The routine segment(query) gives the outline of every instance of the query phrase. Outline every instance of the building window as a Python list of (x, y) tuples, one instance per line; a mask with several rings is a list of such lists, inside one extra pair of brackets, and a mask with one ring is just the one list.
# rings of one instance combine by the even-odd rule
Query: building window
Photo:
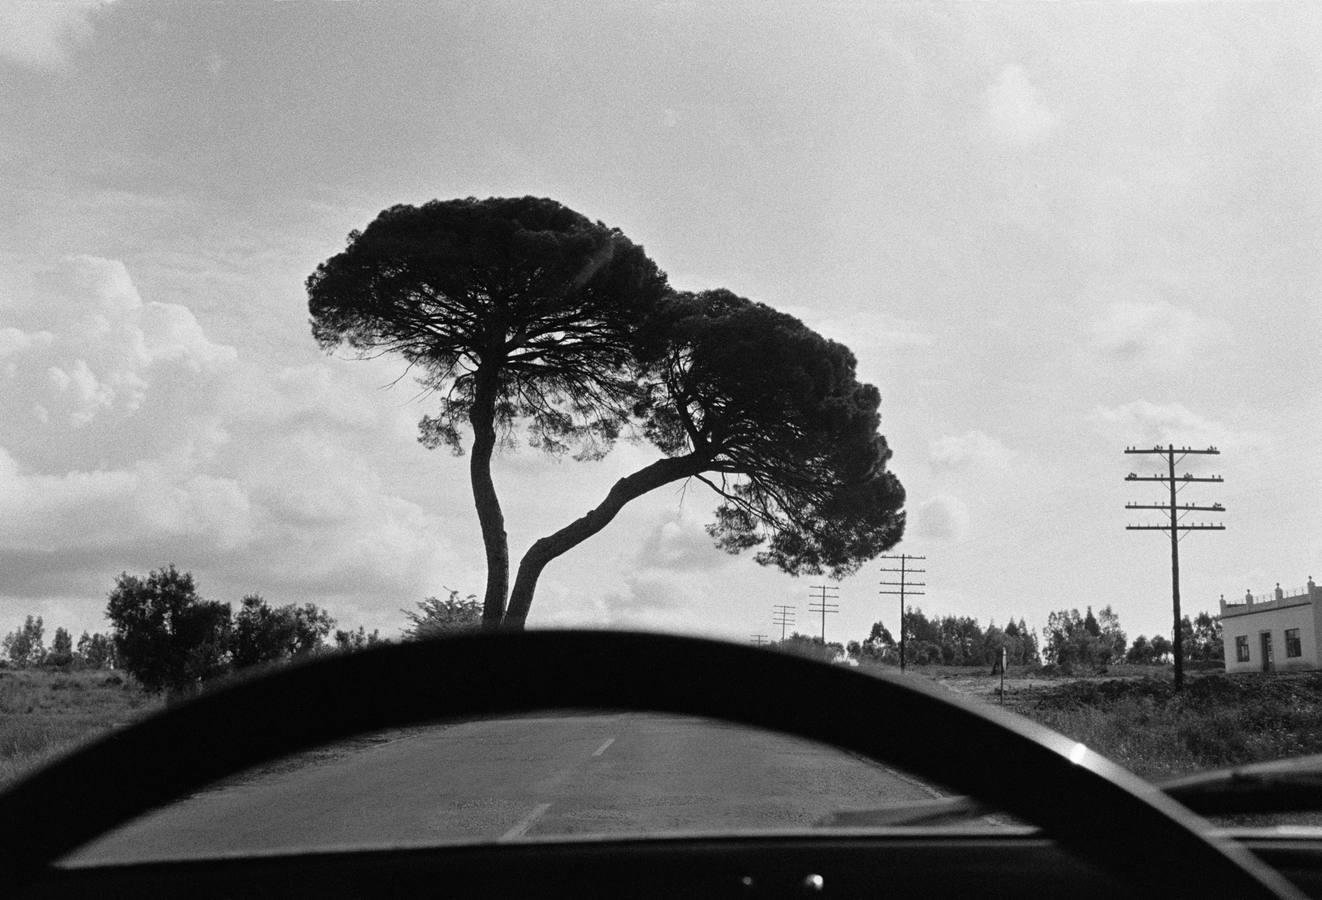
[(1235, 640), (1237, 659), (1238, 662), (1250, 662), (1250, 652), (1248, 638), (1247, 636), (1237, 636)]
[(1300, 637), (1300, 630), (1296, 628), (1285, 630), (1285, 637), (1286, 653), (1287, 657), (1300, 657), (1302, 653)]

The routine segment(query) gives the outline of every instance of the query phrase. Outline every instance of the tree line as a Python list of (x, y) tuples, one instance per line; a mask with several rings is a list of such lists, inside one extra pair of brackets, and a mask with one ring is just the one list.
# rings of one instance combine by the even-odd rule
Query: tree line
[[(920, 608), (910, 607), (904, 614), (905, 658), (907, 664), (982, 667), (993, 667), (1004, 648), (1007, 665), (1031, 667), (1048, 666), (1064, 672), (1100, 670), (1116, 664), (1161, 665), (1172, 661), (1173, 643), (1165, 635), (1138, 636), (1130, 644), (1116, 612), (1108, 605), (1095, 613), (1089, 605), (1082, 614), (1076, 609), (1063, 609), (1051, 612), (1041, 633), (1029, 627), (1023, 618), (1010, 618), (1003, 627), (990, 622), (984, 629), (974, 617), (950, 615), (928, 617)], [(865, 639), (823, 645), (821, 639), (797, 633), (772, 645), (781, 650), (821, 659), (851, 659), (899, 665), (899, 641), (882, 621), (877, 621)], [(1187, 615), (1181, 620), (1186, 662), (1214, 665), (1224, 661), (1221, 624), (1214, 616), (1204, 611), (1191, 620)]]
[[(219, 676), (260, 666), (276, 664), (327, 652), (349, 652), (390, 641), (377, 631), (335, 629), (335, 618), (314, 603), (271, 605), (257, 593), (244, 596), (235, 610), (230, 603), (203, 599), (191, 574), (170, 565), (141, 576), (120, 574), (107, 598), (106, 616), (112, 626), (109, 634), (83, 634), (75, 645), (67, 629), (57, 628), (48, 649), (45, 644), (45, 627), (42, 617), (27, 616), (23, 625), (2, 639), (3, 659), (14, 668), (123, 668), (149, 692), (186, 693)], [(423, 638), (478, 627), (481, 613), (476, 597), (451, 590), (446, 598), (427, 597), (414, 610), (403, 610), (409, 623), (401, 635), (405, 639)]]

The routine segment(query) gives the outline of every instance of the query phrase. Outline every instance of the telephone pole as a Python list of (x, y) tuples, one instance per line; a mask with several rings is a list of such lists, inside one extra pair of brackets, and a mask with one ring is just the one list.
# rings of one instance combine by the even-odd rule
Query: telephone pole
[(1136, 482), (1151, 481), (1165, 483), (1168, 488), (1168, 500), (1152, 504), (1126, 503), (1126, 509), (1162, 510), (1168, 514), (1168, 520), (1165, 524), (1127, 525), (1127, 530), (1155, 530), (1169, 532), (1171, 548), (1173, 623), (1174, 685), (1176, 692), (1183, 689), (1183, 640), (1181, 623), (1179, 562), (1178, 545), (1183, 533), (1201, 530), (1224, 530), (1224, 525), (1217, 523), (1197, 523), (1183, 524), (1181, 520), (1191, 511), (1225, 512), (1221, 503), (1204, 506), (1189, 503), (1177, 504), (1177, 494), (1188, 484), (1196, 482), (1223, 483), (1222, 476), (1196, 476), (1186, 473), (1176, 478), (1175, 465), (1189, 455), (1219, 455), (1220, 451), (1213, 446), (1206, 449), (1176, 448), (1172, 443), (1163, 448), (1159, 445), (1149, 449), (1127, 447), (1124, 452), (1133, 455), (1156, 455), (1164, 457), (1167, 463), (1167, 473), (1142, 476), (1132, 472), (1126, 476), (1125, 481)]
[(779, 625), (782, 629), (782, 633), (781, 642), (784, 642), (786, 635), (786, 628), (795, 624), (796, 607), (788, 605), (773, 605), (773, 625)]
[(811, 586), (813, 590), (820, 592), (818, 597), (810, 599), (809, 612), (821, 612), (821, 638), (825, 647), (825, 620), (828, 613), (834, 614), (840, 612), (838, 603), (830, 602), (838, 599), (839, 588), (835, 586), (819, 585), (821, 586)]
[(905, 596), (923, 596), (925, 592), (911, 589), (915, 587), (924, 587), (926, 582), (907, 581), (907, 575), (925, 573), (926, 569), (908, 568), (908, 562), (914, 560), (925, 560), (925, 556), (917, 556), (905, 554), (883, 555), (877, 558), (886, 559), (899, 559), (901, 568), (883, 568), (878, 571), (898, 573), (900, 578), (898, 582), (883, 581), (879, 583), (884, 586), (897, 587), (899, 590), (882, 590), (878, 593), (885, 595), (898, 595), (900, 599), (900, 664), (902, 673), (906, 667), (905, 646)]
[(760, 647), (764, 645), (768, 642), (766, 634), (752, 634), (750, 637), (753, 644)]

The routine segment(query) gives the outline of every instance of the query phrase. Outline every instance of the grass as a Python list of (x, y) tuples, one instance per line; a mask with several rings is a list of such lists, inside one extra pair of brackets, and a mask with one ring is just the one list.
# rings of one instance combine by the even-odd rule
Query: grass
[[(1169, 667), (1116, 667), (1109, 675), (1047, 678), (1012, 672), (1006, 681), (1005, 709), (1024, 716), (1081, 742), (1146, 779), (1159, 780), (1202, 770), (1322, 752), (1322, 672), (1227, 675), (1223, 672), (1187, 673), (1184, 692), (1175, 693)], [(958, 692), (998, 704), (999, 678), (953, 670), (925, 672), (919, 671)]]
[(122, 673), (103, 670), (65, 672), (41, 670), (0, 670), (0, 787), (55, 756), (158, 708), (162, 702), (146, 694)]

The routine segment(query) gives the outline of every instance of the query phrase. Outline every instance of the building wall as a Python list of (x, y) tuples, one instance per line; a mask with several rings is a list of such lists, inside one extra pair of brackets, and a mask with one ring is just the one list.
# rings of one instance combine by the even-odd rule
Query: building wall
[[(1318, 621), (1315, 602), (1306, 595), (1275, 602), (1233, 607), (1222, 615), (1223, 641), (1227, 672), (1249, 672), (1262, 671), (1261, 632), (1271, 632), (1272, 655), (1272, 671), (1319, 668), (1319, 648), (1322, 644), (1322, 622)], [(1298, 628), (1302, 654), (1294, 659), (1287, 656), (1285, 629)], [(1250, 656), (1248, 662), (1238, 662), (1235, 639), (1240, 636), (1247, 636)]]

